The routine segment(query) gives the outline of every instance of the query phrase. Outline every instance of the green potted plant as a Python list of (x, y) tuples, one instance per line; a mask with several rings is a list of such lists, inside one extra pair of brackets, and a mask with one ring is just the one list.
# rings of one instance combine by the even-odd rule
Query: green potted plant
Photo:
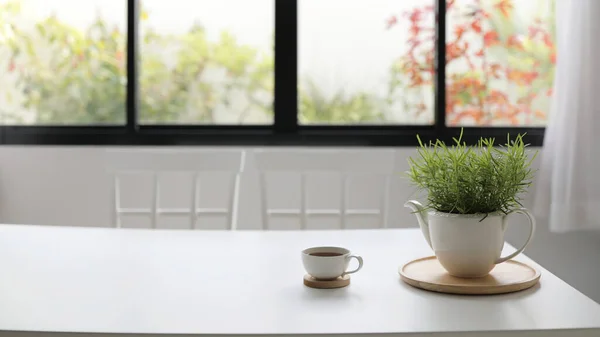
[[(460, 137), (454, 139), (454, 145), (450, 146), (439, 140), (425, 145), (417, 135), (420, 145), (417, 156), (409, 159), (410, 168), (408, 176), (413, 185), (428, 194), (424, 205), (415, 200), (408, 201), (405, 205), (414, 211), (425, 238), (441, 264), (451, 275), (459, 277), (481, 277), (486, 275), (499, 263), (509, 260), (523, 251), (530, 241), (535, 230), (535, 219), (529, 211), (521, 206), (521, 197), (531, 184), (533, 173), (531, 163), (535, 156), (529, 156), (522, 135), (518, 135), (513, 141), (508, 135), (507, 144), (495, 148), (494, 139), (481, 138), (475, 146), (467, 146), (462, 140), (462, 130)], [(504, 235), (507, 225), (507, 216), (512, 213), (520, 213), (527, 216), (531, 225), (529, 236), (523, 246), (512, 254), (505, 257), (500, 257), (504, 243)]]

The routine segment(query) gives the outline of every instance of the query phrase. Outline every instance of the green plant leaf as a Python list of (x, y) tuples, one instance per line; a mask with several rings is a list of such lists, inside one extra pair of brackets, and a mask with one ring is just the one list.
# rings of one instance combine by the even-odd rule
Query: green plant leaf
[(521, 197), (531, 185), (534, 173), (531, 168), (532, 160), (536, 157), (537, 152), (530, 156), (526, 150), (527, 145), (523, 141), (523, 135), (519, 135), (512, 140), (507, 134), (507, 143), (500, 147), (495, 147), (493, 138), (481, 138), (475, 146), (467, 146), (462, 140), (462, 130), (458, 138), (453, 138), (454, 142), (453, 146), (447, 146), (441, 139), (426, 145), (422, 142), (421, 138), (417, 135), (419, 146), (416, 157), (409, 157), (409, 169), (406, 174), (413, 184), (419, 189), (427, 193), (426, 209), (434, 209), (441, 212), (465, 214), (488, 214), (494, 212), (500, 212), (507, 213), (522, 206)]

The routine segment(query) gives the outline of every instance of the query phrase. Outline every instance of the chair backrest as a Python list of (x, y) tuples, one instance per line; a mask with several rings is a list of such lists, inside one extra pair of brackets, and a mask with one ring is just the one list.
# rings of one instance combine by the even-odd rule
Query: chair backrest
[[(387, 215), (390, 193), (390, 180), (394, 167), (394, 150), (369, 151), (361, 150), (328, 150), (254, 150), (254, 157), (259, 174), (262, 218), (263, 218), (263, 229), (270, 229), (270, 217), (275, 216), (300, 216), (300, 229), (306, 229), (308, 217), (312, 215), (325, 216), (339, 216), (339, 224), (342, 229), (346, 228), (346, 218), (353, 216), (372, 215), (378, 217), (380, 229), (387, 226)], [(296, 209), (275, 209), (268, 206), (266, 174), (272, 172), (294, 172), (300, 174), (300, 207)], [(308, 209), (307, 176), (312, 173), (334, 173), (340, 177), (340, 205), (338, 209)], [(348, 178), (352, 176), (363, 176), (365, 175), (382, 176), (384, 180), (381, 195), (381, 201), (377, 209), (352, 209), (348, 207)]]
[[(122, 225), (121, 216), (126, 214), (135, 215), (147, 215), (151, 217), (151, 228), (157, 228), (157, 218), (164, 215), (179, 216), (189, 215), (190, 229), (194, 229), (200, 215), (226, 215), (228, 229), (236, 229), (239, 197), (240, 176), (244, 169), (245, 161), (245, 150), (189, 150), (167, 149), (130, 149), (128, 150), (106, 150), (105, 155), (105, 162), (113, 177), (113, 215), (113, 225), (118, 228)], [(227, 208), (198, 208), (199, 174), (209, 172), (219, 172), (230, 173), (230, 197)], [(192, 173), (193, 184), (188, 192), (191, 200), (189, 208), (165, 208), (160, 206), (160, 173), (173, 172)], [(131, 173), (151, 174), (153, 179), (152, 194), (152, 205), (148, 208), (126, 208), (121, 206), (121, 189), (119, 176)]]

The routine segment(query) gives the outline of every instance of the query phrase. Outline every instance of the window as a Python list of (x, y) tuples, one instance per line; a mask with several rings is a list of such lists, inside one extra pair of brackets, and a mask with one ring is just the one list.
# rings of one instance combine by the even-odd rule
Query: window
[(555, 60), (553, 0), (516, 1), (512, 0), (183, 0), (0, 0), (0, 144), (57, 144), (168, 145), (191, 144), (252, 145), (415, 145), (417, 133), (424, 139), (452, 139), (465, 126), (465, 140), (470, 142), (481, 136), (504, 137), (509, 133), (527, 132), (530, 144), (541, 145), (551, 97)]
[[(407, 13), (426, 4), (431, 5), (431, 1), (415, 0), (299, 0), (299, 121), (304, 124), (412, 124), (431, 125), (434, 119), (433, 96), (433, 78), (434, 44), (432, 40), (415, 47), (410, 40), (410, 17), (406, 17)], [(419, 29), (430, 36), (435, 36), (435, 18), (432, 7), (430, 13), (419, 19)], [(408, 69), (413, 65), (426, 67), (418, 84), (408, 87), (404, 84), (410, 79)], [(418, 65), (412, 57), (419, 60)]]
[(139, 103), (140, 122), (146, 124), (176, 123), (181, 124), (271, 124), (273, 120), (273, 78), (274, 74), (273, 43), (274, 2), (270, 0), (194, 0), (142, 0), (140, 27), (141, 31), (140, 48), (141, 64), (139, 86), (140, 90)]
[(126, 3), (119, 0), (92, 0), (88, 1), (68, 0), (55, 1), (39, 0), (0, 0), (0, 111), (3, 124), (72, 125), (104, 125), (125, 124), (126, 62), (126, 35), (125, 31)]
[(455, 0), (448, 1), (447, 8), (446, 101), (447, 125), (456, 126), (483, 125), (488, 126), (545, 126), (552, 90), (555, 63), (554, 26), (554, 13), (550, 1), (545, 0), (520, 1), (498, 0)]

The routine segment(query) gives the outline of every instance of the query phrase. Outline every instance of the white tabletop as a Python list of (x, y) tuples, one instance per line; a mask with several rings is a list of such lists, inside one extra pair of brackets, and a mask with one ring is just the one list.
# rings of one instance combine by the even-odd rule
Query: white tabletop
[[(401, 282), (397, 273), (398, 266), (409, 259), (432, 254), (417, 230), (392, 230), (251, 232), (140, 230), (0, 225), (0, 335), (22, 335), (17, 332), (66, 332), (120, 334), (219, 334), (223, 335), (312, 334), (390, 334), (411, 336), (425, 333), (456, 332), (442, 336), (459, 336), (458, 332), (478, 332), (472, 336), (513, 336), (559, 336), (571, 329), (568, 336), (600, 336), (600, 306), (536, 264), (542, 273), (541, 284), (529, 290), (514, 294), (477, 297), (438, 294), (413, 288)], [(317, 290), (303, 286), (300, 250), (314, 245), (341, 245), (364, 257), (364, 269), (352, 276), (352, 284), (347, 288), (332, 290)], [(534, 263), (525, 257), (520, 258), (526, 262)]]

